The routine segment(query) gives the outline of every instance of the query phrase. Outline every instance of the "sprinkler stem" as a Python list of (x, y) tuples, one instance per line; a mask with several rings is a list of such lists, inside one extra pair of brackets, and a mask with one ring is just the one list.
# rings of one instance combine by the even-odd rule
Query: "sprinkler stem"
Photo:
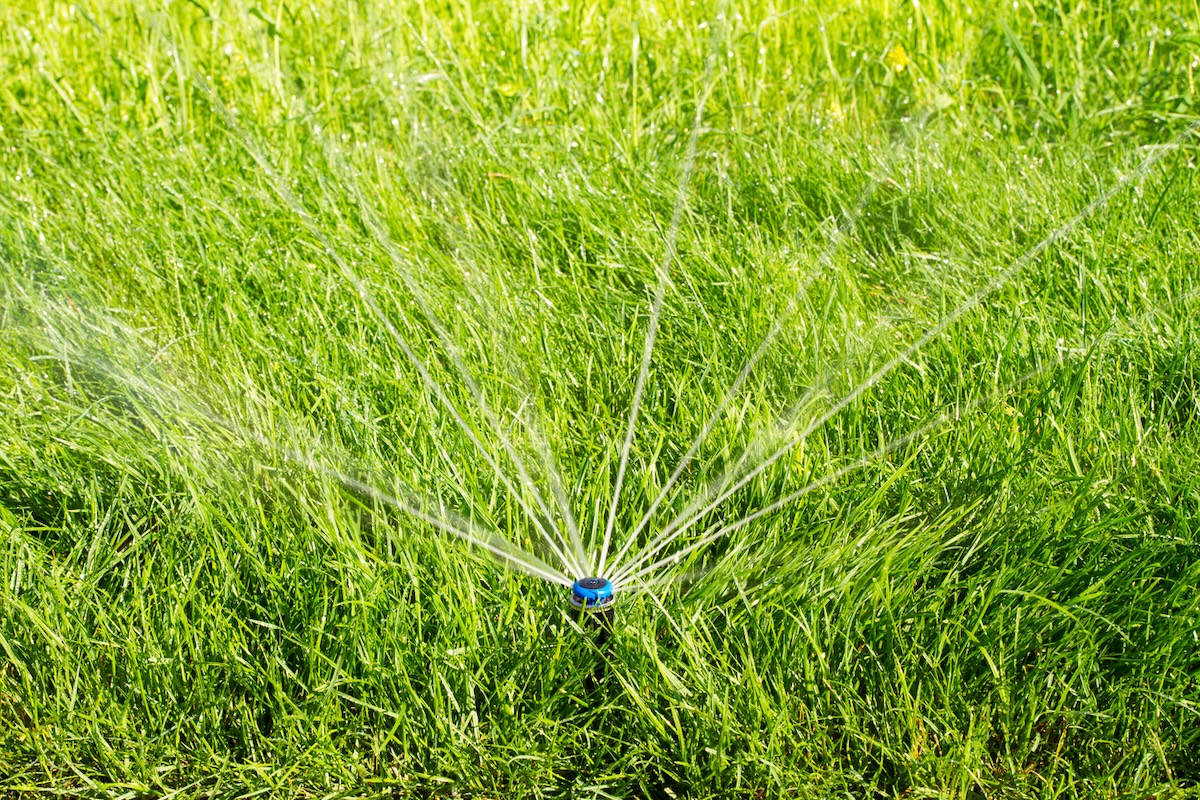
[(600, 657), (592, 673), (585, 681), (585, 691), (589, 694), (593, 693), (599, 684), (603, 682), (607, 673), (607, 665), (611, 648), (610, 643), (615, 621), (614, 597), (611, 582), (604, 578), (588, 577), (576, 581), (572, 588), (571, 604), (584, 615), (586, 628), (597, 631), (595, 643), (600, 652)]

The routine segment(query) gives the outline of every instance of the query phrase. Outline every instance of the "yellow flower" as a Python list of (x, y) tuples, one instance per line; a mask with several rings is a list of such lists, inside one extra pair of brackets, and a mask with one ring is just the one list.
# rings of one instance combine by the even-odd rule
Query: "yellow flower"
[(889, 50), (884, 59), (885, 63), (897, 72), (901, 72), (912, 62), (903, 46), (897, 43)]
[(845, 118), (845, 114), (844, 110), (836, 96), (831, 98), (829, 105), (829, 114), (832, 120), (836, 122), (843, 122)]

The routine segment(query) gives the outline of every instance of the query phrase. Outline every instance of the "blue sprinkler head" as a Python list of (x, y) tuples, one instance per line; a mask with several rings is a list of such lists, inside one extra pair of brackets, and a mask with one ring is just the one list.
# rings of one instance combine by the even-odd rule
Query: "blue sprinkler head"
[(586, 577), (578, 580), (573, 584), (570, 601), (575, 608), (585, 608), (591, 611), (606, 609), (614, 600), (613, 586), (608, 579), (597, 577)]

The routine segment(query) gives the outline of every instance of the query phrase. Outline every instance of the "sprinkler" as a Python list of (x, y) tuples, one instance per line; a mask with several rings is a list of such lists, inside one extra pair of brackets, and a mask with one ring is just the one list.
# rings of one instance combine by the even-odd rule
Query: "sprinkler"
[(615, 597), (612, 584), (608, 579), (599, 577), (584, 577), (573, 583), (570, 601), (573, 607), (586, 617), (588, 627), (598, 631), (595, 643), (601, 652), (601, 657), (592, 673), (585, 682), (585, 689), (590, 695), (604, 678), (610, 649), (608, 645), (613, 630)]
[(570, 601), (576, 609), (585, 608), (592, 613), (600, 613), (609, 611), (614, 598), (613, 590), (611, 582), (604, 578), (596, 577), (586, 577), (578, 580), (573, 584)]

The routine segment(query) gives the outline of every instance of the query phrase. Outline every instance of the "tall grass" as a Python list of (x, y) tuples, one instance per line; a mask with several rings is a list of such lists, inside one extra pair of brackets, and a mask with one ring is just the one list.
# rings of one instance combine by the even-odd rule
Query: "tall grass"
[[(1197, 326), (1197, 8), (1187, 3), (815, 4), (384, 2), (280, 4), (17, 0), (0, 8), (0, 788), (77, 795), (856, 796), (1194, 796), (1200, 776)], [(611, 649), (602, 654), (558, 587), (525, 575), (382, 501), (392, 495), (491, 531), (551, 563), (539, 525), (567, 527), (539, 441), (548, 444), (582, 537), (599, 554), (688, 140), (697, 145), (613, 536), (617, 544), (638, 523), (759, 342), (790, 304), (794, 311), (631, 552), (635, 553), (725, 470), (803, 428), (1114, 185), (1127, 184), (975, 307), (701, 521), (674, 552), (946, 415), (942, 424), (656, 572), (651, 590), (621, 596)], [(544, 515), (529, 490), (506, 491), (472, 439), (517, 483), (514, 453), (544, 496)], [(587, 691), (598, 658), (608, 677)]]

